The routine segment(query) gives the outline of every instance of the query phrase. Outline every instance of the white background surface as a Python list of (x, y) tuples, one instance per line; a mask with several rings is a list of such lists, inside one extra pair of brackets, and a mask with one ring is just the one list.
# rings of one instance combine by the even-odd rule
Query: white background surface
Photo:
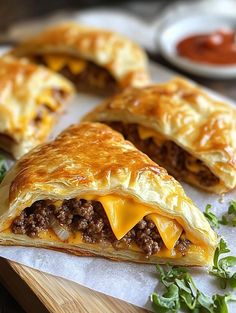
[[(0, 247), (0, 256), (1, 256), (51, 274), (63, 277), (109, 295), (119, 298), (136, 305), (142, 307), (150, 308), (149, 295), (155, 290), (160, 290), (154, 265), (143, 265), (128, 263), (119, 263), (97, 258), (90, 258), (78, 257), (58, 252), (41, 249), (17, 247)], [(54, 131), (54, 135), (72, 123), (76, 123), (82, 116), (100, 102), (101, 98), (82, 94), (77, 96), (71, 103), (66, 113), (62, 118)], [(219, 217), (227, 210), (229, 199), (236, 199), (236, 191), (227, 195), (223, 204), (219, 203), (219, 196), (212, 195), (201, 192), (185, 184), (184, 188), (189, 196), (193, 199), (203, 211), (207, 203), (212, 204), (215, 211)], [(198, 287), (206, 294), (211, 295), (214, 293), (224, 293), (227, 291), (218, 289), (216, 284), (216, 280), (207, 274), (206, 269), (191, 269), (190, 272), (193, 275)], [(222, 226), (219, 231), (220, 235), (223, 235), (229, 244), (233, 254), (236, 254), (236, 228)], [(173, 74), (160, 66), (152, 64), (151, 69), (152, 79), (157, 82), (168, 80)], [(230, 312), (236, 312), (236, 303), (230, 306)]]

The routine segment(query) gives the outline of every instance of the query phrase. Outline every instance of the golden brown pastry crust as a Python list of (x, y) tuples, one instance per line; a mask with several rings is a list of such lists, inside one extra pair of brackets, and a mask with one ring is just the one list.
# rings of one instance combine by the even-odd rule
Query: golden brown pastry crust
[[(11, 244), (34, 245), (58, 248), (73, 251), (77, 254), (88, 253), (103, 255), (101, 249), (94, 251), (92, 245), (84, 249), (79, 246), (74, 246), (64, 243), (59, 243), (48, 240), (35, 240), (25, 236), (1, 232), (9, 228), (14, 218), (20, 214), (22, 210), (30, 206), (37, 200), (48, 199), (62, 200), (94, 194), (101, 195), (116, 193), (121, 196), (132, 197), (143, 204), (155, 208), (157, 212), (177, 219), (189, 236), (193, 236), (193, 242), (203, 246), (209, 251), (208, 256), (204, 261), (197, 258), (193, 264), (202, 265), (211, 263), (216, 243), (216, 235), (202, 213), (186, 195), (180, 184), (172, 177), (167, 174), (166, 170), (158, 166), (119, 134), (104, 124), (94, 123), (84, 123), (70, 127), (50, 143), (37, 147), (18, 161), (5, 177), (0, 187), (0, 244)], [(113, 249), (111, 253), (104, 256), (124, 259), (135, 259), (131, 252), (126, 254), (122, 257)], [(187, 255), (182, 262), (187, 264), (193, 262), (193, 258), (188, 259)]]
[(195, 157), (203, 161), (208, 167), (220, 180), (220, 184), (210, 187), (205, 187), (206, 190), (219, 193), (235, 188), (236, 184), (236, 110), (231, 106), (213, 99), (195, 85), (183, 79), (177, 78), (165, 83), (155, 85), (140, 89), (129, 89), (120, 94), (105, 101), (85, 117), (84, 120), (105, 122), (112, 121), (120, 121), (126, 123), (135, 123), (157, 131), (169, 140), (173, 141), (178, 145)]
[[(44, 141), (48, 135), (56, 119), (57, 113), (62, 111), (63, 100), (57, 101), (55, 106), (46, 103), (48, 108), (48, 113), (46, 117), (42, 122), (35, 124), (33, 122), (44, 103), (40, 103), (40, 98), (46, 92), (60, 90), (66, 94), (65, 99), (72, 94), (73, 89), (71, 83), (59, 75), (54, 73), (43, 67), (32, 64), (25, 59), (16, 59), (8, 56), (0, 59), (0, 146), (14, 155), (16, 159), (38, 144)], [(53, 95), (47, 94), (48, 99), (53, 99)]]
[(73, 23), (66, 23), (68, 24), (57, 25), (24, 42), (14, 49), (11, 53), (16, 56), (23, 56), (38, 55), (50, 53), (60, 53), (77, 57), (93, 62), (109, 71), (116, 80), (121, 88), (129, 86), (140, 87), (147, 85), (150, 81), (147, 69), (147, 58), (145, 53), (139, 46), (128, 39), (114, 32), (80, 25)]

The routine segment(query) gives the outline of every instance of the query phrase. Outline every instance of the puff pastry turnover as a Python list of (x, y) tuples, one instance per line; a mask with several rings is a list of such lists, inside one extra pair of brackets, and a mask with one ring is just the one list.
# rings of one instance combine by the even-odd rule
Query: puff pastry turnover
[(106, 125), (97, 123), (84, 123), (71, 127), (63, 132), (55, 141), (39, 146), (21, 159), (7, 174), (0, 187), (0, 244), (7, 245), (21, 245), (42, 247), (61, 250), (79, 255), (101, 256), (119, 260), (125, 260), (148, 263), (161, 263), (170, 262), (175, 264), (204, 266), (211, 263), (216, 243), (216, 235), (201, 212), (185, 194), (179, 183), (173, 178), (167, 174), (166, 170), (158, 166), (119, 134)]
[(236, 187), (236, 111), (233, 107), (213, 99), (196, 86), (180, 78), (176, 78), (168, 82), (140, 89), (130, 89), (106, 101), (85, 117), (85, 120), (104, 122), (120, 132), (129, 140), (156, 162), (167, 169), (170, 174), (191, 184), (210, 192), (221, 193)]
[(108, 94), (113, 93), (127, 86), (140, 87), (149, 84), (149, 76), (147, 70), (147, 58), (145, 52), (136, 44), (130, 40), (116, 33), (101, 29), (93, 28), (72, 23), (68, 24), (57, 25), (24, 42), (14, 49), (11, 53), (17, 56), (26, 56), (39, 63), (43, 63), (53, 70), (60, 72), (75, 83), (79, 90), (92, 91)]
[(63, 105), (67, 99), (72, 93), (73, 89), (71, 83), (64, 78), (50, 71), (46, 68), (29, 63), (26, 59), (15, 59), (11, 57), (5, 57), (0, 59), (0, 147), (13, 154), (16, 159), (28, 151), (33, 147), (45, 140), (49, 133), (55, 121), (58, 114), (62, 109)]

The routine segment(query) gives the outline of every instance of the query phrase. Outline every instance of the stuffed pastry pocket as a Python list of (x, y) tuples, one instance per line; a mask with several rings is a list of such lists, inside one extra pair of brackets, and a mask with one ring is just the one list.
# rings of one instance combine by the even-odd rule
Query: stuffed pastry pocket
[(196, 86), (182, 79), (177, 78), (162, 84), (156, 84), (152, 86), (140, 89), (129, 89), (118, 95), (105, 101), (86, 116), (84, 120), (104, 122), (123, 134), (125, 138), (132, 142), (153, 160), (167, 169), (170, 174), (191, 184), (210, 192), (221, 193), (235, 188), (236, 184), (236, 111), (233, 107), (213, 99)]
[(25, 56), (38, 63), (46, 65), (51, 69), (61, 73), (75, 83), (76, 87), (80, 90), (90, 92), (96, 92), (104, 94), (112, 94), (128, 86), (140, 87), (149, 84), (149, 75), (147, 69), (147, 58), (145, 53), (139, 46), (128, 39), (116, 33), (108, 31), (70, 23), (55, 26), (24, 42), (14, 49), (11, 53), (16, 56)]
[(59, 75), (54, 73), (43, 67), (31, 64), (25, 59), (15, 59), (11, 57), (0, 58), (0, 147), (10, 153), (17, 159), (32, 148), (46, 139), (50, 132), (55, 122), (59, 112), (61, 112), (64, 104), (73, 91), (71, 83)]
[(40, 146), (22, 158), (7, 174), (0, 187), (0, 243), (4, 245), (21, 245), (43, 247), (53, 249), (59, 249), (79, 255), (101, 256), (119, 260), (149, 263), (162, 263), (169, 262), (175, 264), (204, 266), (211, 264), (216, 244), (216, 235), (201, 212), (185, 194), (179, 183), (167, 174), (165, 170), (157, 165), (120, 135), (107, 126), (99, 123), (85, 123), (73, 126), (63, 132), (55, 141)]

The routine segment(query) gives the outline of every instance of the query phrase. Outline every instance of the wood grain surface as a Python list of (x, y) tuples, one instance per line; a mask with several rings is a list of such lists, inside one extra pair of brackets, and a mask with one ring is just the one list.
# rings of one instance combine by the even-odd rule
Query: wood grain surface
[(19, 264), (0, 259), (0, 279), (14, 297), (27, 313), (78, 313), (76, 312), (85, 313), (147, 313), (147, 311), (122, 301), (91, 290), (73, 282), (64, 279), (40, 272)]

